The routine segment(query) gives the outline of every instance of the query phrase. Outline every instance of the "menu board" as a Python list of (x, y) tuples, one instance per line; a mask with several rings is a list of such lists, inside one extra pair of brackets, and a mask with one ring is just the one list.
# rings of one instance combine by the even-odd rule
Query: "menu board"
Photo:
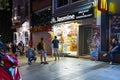
[(111, 21), (112, 19), (111, 24), (111, 32), (114, 33), (120, 33), (120, 15), (113, 15)]

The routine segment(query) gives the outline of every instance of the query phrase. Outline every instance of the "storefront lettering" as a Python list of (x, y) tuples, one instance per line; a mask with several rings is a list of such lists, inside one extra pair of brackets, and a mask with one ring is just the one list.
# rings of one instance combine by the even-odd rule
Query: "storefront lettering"
[(103, 11), (101, 12), (105, 12), (109, 9), (108, 8), (107, 0), (98, 0), (98, 10)]
[(85, 14), (80, 16), (76, 16), (76, 20), (77, 19), (83, 18), (90, 17), (94, 14), (89, 14), (85, 15)]
[(60, 17), (54, 17), (51, 19), (51, 23), (55, 23), (59, 22), (68, 21), (72, 20), (86, 18), (94, 16), (93, 15), (93, 8), (88, 9), (82, 10), (80, 11), (66, 16)]
[(83, 10), (78, 12), (78, 14), (89, 12), (88, 8), (87, 10)]
[(86, 18), (89, 17), (93, 16), (93, 11), (90, 11), (93, 9), (87, 9), (79, 11), (76, 15), (76, 19)]
[(69, 15), (62, 17), (57, 17), (57, 22), (66, 21), (67, 20), (71, 20), (75, 19), (75, 15), (73, 14), (74, 15)]

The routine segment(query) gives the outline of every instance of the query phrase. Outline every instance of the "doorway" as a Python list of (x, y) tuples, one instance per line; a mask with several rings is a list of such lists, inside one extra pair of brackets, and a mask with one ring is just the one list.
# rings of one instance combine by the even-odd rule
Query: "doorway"
[(92, 27), (87, 27), (90, 25), (86, 26), (80, 26), (79, 29), (79, 46), (80, 54), (79, 52), (80, 56), (90, 56), (90, 51), (89, 47), (91, 42), (92, 34)]

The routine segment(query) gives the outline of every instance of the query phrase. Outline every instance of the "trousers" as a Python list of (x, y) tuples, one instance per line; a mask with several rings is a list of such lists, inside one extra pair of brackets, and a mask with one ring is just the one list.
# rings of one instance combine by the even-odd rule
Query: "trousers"
[(114, 59), (114, 54), (120, 54), (120, 51), (118, 50), (113, 50), (115, 51), (111, 51), (110, 54), (110, 61), (112, 62)]

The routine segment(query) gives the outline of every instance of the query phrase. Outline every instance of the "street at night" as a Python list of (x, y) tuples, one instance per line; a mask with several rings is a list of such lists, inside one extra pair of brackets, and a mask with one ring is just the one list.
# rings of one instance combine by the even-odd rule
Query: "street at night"
[(0, 80), (22, 80), (38, 80), (120, 80), (119, 76), (120, 74), (120, 10), (119, 6), (120, 4), (120, 0), (0, 0)]
[(73, 58), (63, 57), (58, 61), (51, 60), (47, 62), (49, 62), (49, 64), (40, 64), (40, 62), (33, 63), (32, 65), (25, 65), (21, 67), (20, 68), (21, 75), (23, 80), (119, 80), (120, 69), (120, 65), (118, 64), (113, 65), (109, 65), (109, 63), (107, 62), (96, 61), (92, 61), (87, 59)]

